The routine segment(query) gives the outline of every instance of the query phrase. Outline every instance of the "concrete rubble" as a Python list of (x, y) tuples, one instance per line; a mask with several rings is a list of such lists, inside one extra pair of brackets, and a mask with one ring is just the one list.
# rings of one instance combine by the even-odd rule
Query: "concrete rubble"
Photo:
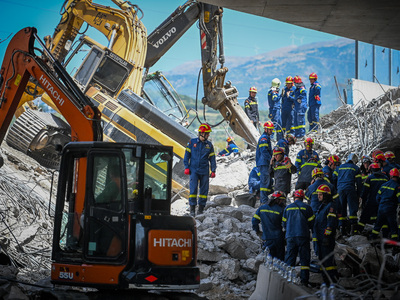
[[(248, 175), (255, 163), (254, 153), (246, 150), (239, 156), (218, 158), (217, 176), (210, 183), (210, 194), (204, 214), (196, 216), (198, 235), (198, 263), (201, 275), (201, 287), (196, 293), (209, 299), (248, 299), (255, 290), (259, 266), (264, 263), (264, 256), (260, 248), (261, 242), (258, 236), (251, 229), (251, 219), (260, 203), (253, 198), (245, 206), (245, 199), (248, 194), (247, 183)], [(13, 150), (3, 143), (2, 154), (5, 159), (5, 164), (0, 170), (0, 298), (9, 299), (23, 299), (31, 290), (28, 285), (18, 284), (13, 280), (35, 283), (50, 276), (52, 233), (52, 220), (49, 216), (49, 191), (53, 174), (28, 157)], [(377, 147), (387, 146), (391, 143), (389, 149), (393, 151), (400, 143), (400, 131), (398, 107), (400, 91), (390, 91), (386, 95), (367, 104), (362, 104), (355, 108), (344, 105), (321, 119), (322, 130), (312, 135), (315, 140), (315, 148), (320, 154), (322, 160), (331, 154), (338, 154), (343, 161), (349, 153), (367, 154)], [(372, 299), (398, 287), (400, 278), (399, 267), (400, 255), (391, 256), (391, 250), (384, 247), (374, 247), (362, 235), (345, 238), (338, 238), (334, 253), (341, 278), (338, 284), (343, 288), (354, 294), (361, 293), (368, 294)], [(178, 197), (172, 204), (172, 213), (178, 215), (188, 214), (188, 200)], [(318, 293), (318, 287), (322, 282), (321, 273), (311, 273), (311, 281), (316, 287), (311, 293)], [(298, 152), (303, 146), (301, 140), (290, 151), (290, 157), (293, 163)], [(293, 176), (293, 187), (297, 178)], [(314, 255), (314, 263), (319, 264)], [(55, 192), (53, 187), (53, 202)]]

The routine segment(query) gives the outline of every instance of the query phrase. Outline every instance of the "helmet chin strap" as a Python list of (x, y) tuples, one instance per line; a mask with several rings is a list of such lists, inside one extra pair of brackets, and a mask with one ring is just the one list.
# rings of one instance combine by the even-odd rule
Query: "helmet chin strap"
[(207, 133), (199, 133), (199, 137), (200, 135), (204, 140), (204, 141), (208, 139), (207, 135), (205, 134)]

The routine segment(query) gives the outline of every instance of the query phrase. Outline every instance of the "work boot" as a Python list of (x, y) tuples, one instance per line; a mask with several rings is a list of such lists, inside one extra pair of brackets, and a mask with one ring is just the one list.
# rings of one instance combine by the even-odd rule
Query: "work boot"
[(196, 205), (190, 205), (190, 215), (193, 217), (197, 216), (196, 215), (196, 211), (195, 213), (196, 209)]
[(199, 215), (204, 213), (204, 210), (205, 206), (203, 205), (199, 205), (198, 212)]
[(342, 225), (341, 227), (340, 225), (340, 231), (342, 235), (343, 236), (347, 236), (347, 229), (346, 225)]

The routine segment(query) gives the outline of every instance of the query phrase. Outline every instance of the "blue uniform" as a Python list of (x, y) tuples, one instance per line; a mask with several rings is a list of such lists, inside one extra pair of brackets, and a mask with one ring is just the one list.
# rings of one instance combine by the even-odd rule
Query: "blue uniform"
[(327, 185), (331, 190), (332, 199), (336, 201), (339, 197), (337, 193), (336, 188), (324, 178), (316, 178), (318, 179), (314, 181), (314, 183), (310, 185), (307, 189), (305, 194), (305, 198), (309, 201), (311, 207), (314, 213), (316, 213), (320, 205), (320, 203), (318, 199), (318, 194), (316, 191), (319, 186), (323, 184)]
[(300, 171), (303, 164), (307, 162), (312, 158), (315, 159), (318, 164), (320, 164), (320, 160), (318, 155), (316, 151), (303, 149), (304, 150), (299, 151), (296, 158), (296, 163), (295, 163), (298, 172)]
[[(337, 274), (337, 267), (336, 267), (333, 253), (335, 245), (335, 239), (337, 224), (337, 209), (335, 201), (332, 201), (328, 203), (321, 203), (315, 215), (314, 236), (313, 240), (316, 241), (318, 250), (318, 256), (321, 261), (324, 260), (322, 264), (330, 277), (335, 281)], [(323, 277), (325, 282), (329, 282), (325, 275), (323, 271)]]
[(258, 168), (256, 167), (254, 167), (251, 171), (249, 175), (248, 184), (250, 193), (255, 193), (260, 191), (260, 173)]
[(289, 143), (287, 139), (283, 138), (279, 140), (278, 139), (277, 146), (278, 146), (284, 149), (285, 151), (284, 155), (289, 156), (289, 151), (290, 151), (289, 147)]
[(321, 88), (320, 84), (316, 81), (310, 86), (309, 99), (308, 107), (309, 105), (308, 113), (307, 118), (308, 116), (309, 126), (309, 131), (317, 131), (319, 126), (319, 111), (321, 104)]
[(270, 137), (265, 131), (261, 136), (258, 142), (256, 152), (256, 165), (260, 172), (260, 202), (265, 203), (268, 199), (268, 195), (272, 193), (271, 184), (272, 186), (272, 181), (269, 172), (269, 167), (272, 155), (272, 150)]
[(327, 165), (322, 169), (322, 170), (324, 174), (324, 175), (330, 183), (336, 187), (336, 182), (333, 177), (333, 174), (334, 170)]
[(254, 98), (250, 96), (244, 101), (245, 112), (248, 117), (253, 123), (256, 128), (258, 128), (259, 116), (257, 97)]
[(385, 175), (389, 177), (390, 175), (390, 170), (391, 170), (396, 167), (391, 164), (390, 163), (387, 159), (386, 161), (386, 165), (384, 166), (382, 166), (382, 171)]
[(263, 246), (269, 248), (271, 256), (283, 260), (285, 251), (284, 244), (284, 235), (282, 229), (282, 217), (284, 208), (282, 206), (275, 204), (271, 205), (267, 204), (262, 204), (257, 210), (255, 214), (252, 219), (252, 227), (258, 234), (259, 230), (259, 224), (261, 221), (262, 231), (263, 229), (262, 239), (264, 242)]
[(281, 139), (283, 136), (282, 130), (281, 109), (281, 105), (280, 101), (281, 99), (281, 95), (279, 95), (279, 91), (277, 90), (270, 89), (268, 92), (269, 115), (269, 117), (273, 123), (275, 128), (275, 132), (277, 133), (277, 140)]
[(359, 202), (358, 200), (361, 194), (362, 183), (361, 178), (361, 173), (359, 167), (351, 162), (346, 163), (342, 164), (335, 169), (334, 173), (337, 177), (337, 187), (339, 194), (339, 203), (338, 208), (339, 226), (345, 225), (347, 218), (347, 204), (349, 208), (349, 219), (351, 224), (358, 223), (357, 214), (358, 210)]
[(285, 192), (286, 196), (291, 190), (291, 180), (292, 174), (296, 174), (296, 168), (293, 164), (289, 167), (288, 167), (291, 163), (289, 158), (288, 157), (284, 157), (281, 161), (277, 161), (276, 159), (270, 167), (270, 173), (271, 175), (274, 179), (274, 190), (276, 191), (280, 191)]
[(312, 172), (316, 167), (321, 168), (321, 166), (319, 163), (315, 162), (315, 159), (310, 159), (310, 161), (303, 163), (300, 170), (298, 173), (298, 179), (296, 183), (295, 189), (301, 189), (306, 190), (311, 183), (312, 179)]
[(201, 205), (205, 205), (206, 204), (209, 186), (209, 179), (210, 169), (211, 167), (211, 172), (215, 172), (216, 168), (216, 162), (214, 148), (211, 142), (207, 140), (202, 142), (198, 137), (190, 140), (190, 141), (187, 145), (184, 158), (184, 162), (185, 168), (190, 170), (190, 188), (189, 205), (197, 205), (197, 196), (198, 186), (200, 182), (200, 188), (198, 204)]
[(363, 207), (359, 222), (358, 223), (360, 231), (364, 229), (366, 223), (373, 224), (376, 220), (378, 208), (378, 203), (376, 198), (378, 191), (383, 184), (389, 180), (382, 172), (378, 171), (373, 173), (369, 175), (363, 184), (363, 187), (361, 195), (363, 205), (361, 206)]
[(296, 138), (300, 138), (304, 137), (305, 133), (305, 116), (307, 109), (307, 94), (306, 90), (303, 85), (302, 87), (296, 88), (294, 94), (295, 94), (294, 119), (294, 128)]
[(224, 149), (217, 154), (220, 156), (228, 156), (232, 153), (239, 153), (239, 150), (236, 144), (232, 141), (230, 141), (225, 149)]
[[(294, 92), (295, 88), (293, 85), (293, 87), (289, 89), (286, 86), (282, 91), (282, 130), (287, 133), (293, 132), (294, 130), (293, 126), (294, 127), (293, 123), (294, 119), (294, 105), (295, 97)], [(289, 92), (289, 95), (286, 94)]]
[(390, 237), (392, 239), (398, 240), (398, 236), (397, 221), (396, 215), (397, 207), (400, 203), (400, 185), (392, 179), (380, 186), (376, 199), (379, 204), (377, 219), (374, 228), (372, 232), (372, 236), (375, 237), (378, 235), (380, 230), (384, 224), (388, 224), (389, 227)]
[(309, 279), (310, 259), (310, 242), (309, 244), (310, 230), (313, 230), (315, 216), (310, 206), (304, 203), (300, 200), (296, 200), (285, 208), (282, 219), (282, 224), (285, 229), (286, 227), (286, 233), (287, 249), (285, 259), (285, 263), (291, 266), (295, 266), (297, 254), (299, 254), (301, 267), (300, 279), (304, 283), (308, 283)]

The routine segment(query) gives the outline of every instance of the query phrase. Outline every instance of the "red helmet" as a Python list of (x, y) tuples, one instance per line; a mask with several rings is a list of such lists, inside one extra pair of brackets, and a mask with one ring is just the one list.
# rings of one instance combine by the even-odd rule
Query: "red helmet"
[(228, 142), (230, 142), (234, 139), (232, 137), (228, 137), (226, 140)]
[(309, 79), (313, 79), (317, 80), (318, 78), (317, 74), (313, 72), (313, 74), (312, 72), (309, 76)]
[(320, 175), (324, 175), (324, 173), (322, 169), (317, 167), (313, 169), (312, 172), (312, 177), (315, 177)]
[(289, 141), (291, 140), (289, 139), (292, 139), (294, 144), (298, 141), (297, 140), (295, 136), (293, 134), (289, 133), (286, 135), (286, 140)]
[(264, 129), (274, 129), (274, 125), (271, 121), (267, 121), (264, 125)]
[(387, 161), (386, 160), (386, 159), (383, 153), (379, 153), (375, 156), (374, 161), (375, 162)]
[(203, 123), (199, 126), (198, 131), (198, 132), (203, 133), (210, 133), (212, 131), (210, 125), (206, 123)]
[(253, 88), (252, 86), (249, 90), (249, 92), (253, 92), (257, 93), (257, 88), (253, 86)]
[(378, 163), (371, 163), (368, 168), (369, 170), (372, 169), (378, 169), (379, 171), (380, 167)]
[(395, 155), (392, 151), (388, 151), (384, 153), (385, 158), (388, 159), (395, 159)]
[(314, 143), (314, 139), (313, 139), (310, 137), (309, 137), (305, 139), (304, 144), (307, 145), (313, 145)]
[(294, 78), (294, 83), (299, 84), (303, 83), (302, 82), (302, 80), (300, 76), (296, 75)]
[(302, 189), (297, 189), (299, 190), (295, 190), (293, 194), (293, 197), (296, 198), (302, 198), (302, 200), (305, 196), (304, 190)]
[(392, 177), (400, 177), (400, 173), (398, 169), (397, 168), (393, 168), (392, 170), (391, 168), (389, 175)]
[(275, 198), (278, 199), (286, 199), (286, 196), (284, 192), (280, 191), (275, 191), (272, 195), (271, 197), (275, 199)]
[(316, 192), (327, 193), (327, 194), (331, 194), (331, 191), (329, 187), (328, 186), (328, 185), (323, 184), (321, 185), (317, 188)]
[(286, 79), (285, 83), (287, 84), (288, 83), (292, 83), (293, 85), (293, 77), (292, 76), (288, 76)]
[(284, 154), (284, 149), (279, 147), (274, 147), (273, 151), (273, 155)]
[(340, 158), (336, 155), (332, 155), (330, 156), (326, 159), (330, 162), (335, 164), (340, 162)]
[(378, 149), (374, 151), (373, 151), (372, 155), (371, 155), (374, 160), (376, 156), (376, 155), (380, 154), (384, 154), (382, 153), (384, 152)]

